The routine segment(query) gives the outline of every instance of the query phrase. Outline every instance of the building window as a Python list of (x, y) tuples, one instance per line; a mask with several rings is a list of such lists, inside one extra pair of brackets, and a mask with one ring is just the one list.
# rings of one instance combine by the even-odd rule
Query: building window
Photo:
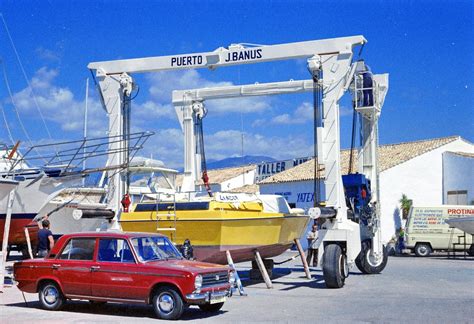
[(447, 194), (447, 204), (450, 205), (466, 205), (468, 204), (467, 197), (467, 190), (458, 190), (456, 191), (448, 191)]

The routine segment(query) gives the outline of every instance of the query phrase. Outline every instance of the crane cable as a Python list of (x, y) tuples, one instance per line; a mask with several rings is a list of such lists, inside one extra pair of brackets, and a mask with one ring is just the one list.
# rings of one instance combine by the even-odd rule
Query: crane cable
[(321, 202), (320, 191), (320, 171), (318, 157), (318, 145), (317, 129), (322, 126), (322, 111), (321, 106), (323, 86), (319, 82), (322, 78), (321, 79), (322, 74), (320, 70), (312, 72), (313, 86), (313, 103), (314, 135), (314, 189), (313, 207), (319, 207)]
[(353, 116), (352, 125), (351, 144), (350, 153), (348, 170), (348, 174), (352, 174), (352, 168), (354, 160), (353, 158), (353, 154), (355, 146), (356, 129), (357, 121), (357, 113), (355, 105), (356, 105), (355, 101), (353, 99)]
[(207, 192), (210, 197), (213, 196), (211, 188), (209, 182), (209, 178), (207, 172), (207, 166), (205, 154), (204, 142), (203, 119), (207, 115), (207, 111), (205, 109), (202, 117), (196, 116), (196, 120), (195, 124), (197, 133), (198, 140), (196, 144), (198, 147), (197, 149), (201, 156), (201, 164), (202, 180), (205, 186)]
[(2, 109), (2, 115), (6, 128), (8, 135), (9, 138), (13, 146), (14, 144), (15, 146), (15, 142), (14, 140), (9, 126), (7, 120), (5, 112), (5, 110), (1, 104), (0, 107), (1, 111)]

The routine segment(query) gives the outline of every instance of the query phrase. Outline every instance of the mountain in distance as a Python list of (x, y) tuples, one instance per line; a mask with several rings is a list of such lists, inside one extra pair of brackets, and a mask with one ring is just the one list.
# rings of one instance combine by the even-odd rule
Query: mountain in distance
[(272, 162), (277, 160), (273, 158), (266, 156), (254, 156), (246, 155), (242, 157), (234, 157), (226, 158), (221, 160), (213, 161), (207, 161), (207, 167), (209, 170), (214, 169), (218, 169), (225, 168), (234, 167), (251, 164), (257, 164), (263, 162)]

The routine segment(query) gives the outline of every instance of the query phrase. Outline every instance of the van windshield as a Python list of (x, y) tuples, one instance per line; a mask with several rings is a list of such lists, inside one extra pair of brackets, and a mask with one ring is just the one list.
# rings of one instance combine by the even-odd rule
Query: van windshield
[(175, 259), (183, 259), (180, 253), (174, 245), (170, 242), (168, 238), (164, 237), (156, 236), (149, 236), (147, 237), (143, 237), (135, 238), (131, 239), (132, 244), (140, 261), (142, 262), (162, 260)]

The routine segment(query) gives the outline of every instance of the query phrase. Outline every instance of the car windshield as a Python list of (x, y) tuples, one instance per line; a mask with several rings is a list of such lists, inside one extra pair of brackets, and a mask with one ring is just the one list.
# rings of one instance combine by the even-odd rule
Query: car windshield
[(174, 245), (170, 242), (168, 238), (164, 237), (156, 236), (149, 236), (147, 237), (140, 237), (131, 239), (132, 244), (140, 261), (144, 262), (149, 261), (163, 260), (174, 259), (183, 259), (180, 253)]

